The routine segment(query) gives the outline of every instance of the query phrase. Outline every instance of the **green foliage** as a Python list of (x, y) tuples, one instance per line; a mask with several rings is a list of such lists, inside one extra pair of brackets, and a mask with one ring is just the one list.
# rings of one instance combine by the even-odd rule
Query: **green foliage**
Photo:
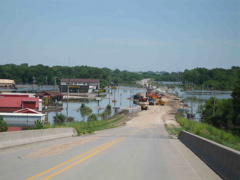
[(54, 118), (54, 123), (57, 124), (63, 124), (65, 122), (66, 118), (66, 116), (64, 114), (60, 113), (61, 114), (56, 113), (56, 116), (52, 117)]
[(233, 85), (235, 86), (231, 95), (233, 99), (227, 99), (219, 100), (213, 97), (208, 100), (200, 109), (201, 109), (202, 117), (202, 122), (206, 123), (211, 124), (216, 127), (222, 127), (231, 128), (234, 126), (238, 127), (239, 125), (240, 127), (240, 71), (237, 72), (239, 80)]
[(100, 79), (100, 88), (104, 88), (110, 85), (110, 82), (113, 82), (113, 85), (117, 85), (120, 83), (131, 83), (145, 78), (149, 78), (150, 74), (140, 74), (132, 72), (127, 71), (113, 70), (106, 68), (100, 68), (84, 66), (76, 66), (72, 67), (62, 66), (55, 66), (51, 67), (42, 65), (41, 64), (33, 66), (29, 66), (28, 64), (14, 65), (16, 64), (7, 64), (3, 65), (0, 65), (0, 78), (5, 79), (13, 79), (17, 83), (26, 83), (31, 84), (33, 81), (33, 75), (36, 79), (36, 84), (41, 85), (46, 84), (46, 75), (48, 78), (48, 84), (54, 84), (54, 77), (58, 77), (57, 82), (59, 85), (59, 79), (64, 78), (73, 78), (96, 79)]
[(238, 78), (237, 75), (237, 71), (239, 71), (240, 69), (240, 67), (232, 67), (231, 69), (227, 69), (217, 68), (209, 70), (204, 68), (196, 68), (192, 70), (185, 70), (183, 74), (183, 78), (185, 82), (188, 82), (193, 83), (198, 86), (204, 85), (204, 87), (209, 87), (220, 90), (228, 90), (232, 89)]
[(230, 127), (232, 126), (233, 116), (234, 112), (233, 114), (232, 100), (231, 99), (227, 99), (219, 100), (213, 97), (212, 96), (202, 107), (202, 119), (201, 121), (208, 124), (211, 124), (216, 127)]
[(232, 99), (232, 103), (234, 114), (234, 120), (233, 124), (239, 126), (240, 126), (240, 71), (237, 72), (238, 78), (238, 80), (236, 84), (234, 89), (233, 90), (232, 95), (231, 93)]
[(111, 112), (111, 108), (112, 108), (110, 104), (109, 103), (106, 107), (106, 110), (110, 110)]
[(179, 135), (181, 131), (181, 130), (185, 130), (180, 126), (176, 126), (172, 124), (165, 124), (165, 128), (171, 133), (169, 134), (175, 135)]
[(39, 120), (34, 121), (35, 125), (34, 124), (34, 129), (44, 129), (44, 125), (42, 121), (38, 119)]
[(88, 122), (97, 121), (98, 121), (98, 119), (96, 115), (95, 114), (91, 114), (88, 118)]
[(166, 72), (157, 72), (155, 73), (151, 71), (138, 73), (126, 71), (121, 71), (118, 69), (113, 70), (106, 68), (100, 68), (84, 66), (76, 66), (72, 67), (62, 66), (55, 66), (51, 67), (40, 64), (34, 66), (30, 66), (27, 64), (16, 65), (14, 64), (7, 64), (3, 65), (0, 65), (0, 78), (5, 79), (13, 79), (17, 83), (33, 83), (33, 75), (36, 79), (36, 83), (39, 85), (46, 84), (46, 75), (48, 78), (48, 84), (54, 84), (54, 77), (58, 77), (57, 82), (59, 85), (59, 79), (64, 78), (75, 78), (96, 79), (100, 79), (100, 84), (101, 88), (104, 88), (112, 83), (112, 85), (117, 85), (121, 83), (124, 83), (129, 85), (133, 85), (136, 81), (147, 78), (151, 78), (160, 81), (179, 81), (193, 83), (198, 86), (205, 85), (205, 87), (213, 87), (214, 89), (225, 90), (232, 89), (237, 80), (237, 73), (240, 69), (238, 66), (234, 66), (230, 69), (217, 68), (209, 70), (205, 68), (196, 68), (192, 70), (186, 70), (183, 72), (174, 72), (170, 73)]
[(240, 150), (240, 138), (235, 136), (230, 133), (218, 129), (210, 125), (186, 119), (182, 117), (178, 116), (176, 118), (178, 123), (187, 131), (189, 132), (200, 136), (216, 142), (234, 149), (239, 150)]
[(4, 120), (2, 116), (0, 116), (0, 132), (3, 132), (8, 130), (8, 128), (7, 124)]
[(67, 127), (71, 127), (75, 128), (79, 135), (89, 133), (91, 133), (95, 131), (100, 130), (112, 128), (116, 127), (117, 126), (113, 124), (118, 121), (125, 116), (123, 115), (116, 115), (111, 119), (107, 119), (99, 121), (93, 121), (83, 122), (85, 121), (78, 122), (78, 121), (70, 123), (62, 124), (55, 124), (51, 127), (56, 128)]
[(104, 119), (109, 118), (109, 117), (111, 114), (111, 110), (112, 108), (110, 104), (109, 103), (106, 107), (106, 108), (102, 114), (102, 118)]
[(67, 117), (66, 120), (66, 122), (74, 122), (74, 117)]
[(92, 109), (84, 104), (82, 104), (78, 110), (78, 113), (79, 111), (81, 115), (84, 119), (85, 122), (85, 116), (87, 116), (91, 114), (92, 113)]

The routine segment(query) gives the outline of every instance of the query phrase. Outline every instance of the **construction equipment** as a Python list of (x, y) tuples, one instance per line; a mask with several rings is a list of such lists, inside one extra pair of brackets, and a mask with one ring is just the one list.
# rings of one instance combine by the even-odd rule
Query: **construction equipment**
[(166, 102), (161, 99), (163, 98), (160, 98), (155, 101), (155, 105), (159, 105), (164, 106)]
[(157, 99), (161, 98), (162, 96), (160, 94), (152, 92), (153, 91), (150, 91), (146, 93), (146, 95), (148, 98), (152, 98), (156, 100)]
[(155, 99), (151, 98), (147, 101), (149, 101), (149, 105), (154, 105), (155, 103)]
[(148, 104), (141, 104), (141, 110), (148, 110)]
[(139, 99), (139, 102), (147, 102), (148, 98), (144, 98), (142, 95)]

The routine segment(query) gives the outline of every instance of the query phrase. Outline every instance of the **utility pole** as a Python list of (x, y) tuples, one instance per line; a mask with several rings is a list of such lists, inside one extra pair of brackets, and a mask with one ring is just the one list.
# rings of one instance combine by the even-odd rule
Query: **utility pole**
[(66, 119), (68, 119), (68, 113), (69, 99), (69, 88), (70, 80), (69, 78), (67, 89), (67, 105), (66, 112), (67, 110), (67, 115)]
[(216, 97), (215, 99), (215, 93), (213, 93), (213, 86), (212, 88), (212, 92), (214, 99), (213, 114), (214, 117), (215, 111), (215, 101)]
[(34, 92), (35, 82), (36, 84), (36, 79), (33, 75), (33, 85), (32, 89)]
[(54, 90), (58, 89), (56, 87), (57, 84), (56, 81), (57, 77), (54, 77)]
[(191, 106), (191, 119), (193, 115), (193, 96), (194, 84), (192, 84), (192, 93)]

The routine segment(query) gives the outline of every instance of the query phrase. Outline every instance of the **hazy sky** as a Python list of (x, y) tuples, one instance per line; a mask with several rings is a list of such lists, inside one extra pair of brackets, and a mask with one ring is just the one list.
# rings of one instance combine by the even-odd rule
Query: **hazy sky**
[(136, 71), (182, 71), (199, 67), (205, 67), (209, 69), (218, 67), (223, 68), (231, 68), (231, 66), (240, 66), (240, 0), (117, 0), (90, 0), (86, 1), (76, 0), (0, 0), (0, 64), (5, 64), (12, 63), (16, 64), (27, 63), (31, 65), (41, 64), (51, 66), (57, 65), (66, 66), (84, 65), (98, 67), (107, 67), (113, 70), (117, 68), (121, 70)]

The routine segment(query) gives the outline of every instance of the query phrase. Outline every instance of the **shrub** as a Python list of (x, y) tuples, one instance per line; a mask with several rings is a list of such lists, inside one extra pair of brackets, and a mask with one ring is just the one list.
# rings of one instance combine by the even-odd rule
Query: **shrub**
[(74, 122), (74, 117), (67, 117), (66, 120), (66, 122)]
[(95, 114), (91, 114), (88, 118), (88, 122), (97, 121), (98, 121), (98, 119), (96, 115)]
[(42, 121), (38, 119), (39, 120), (34, 121), (35, 125), (34, 124), (34, 129), (43, 129), (44, 127), (43, 122)]
[(56, 116), (52, 117), (54, 118), (54, 123), (59, 124), (61, 124), (65, 122), (66, 116), (64, 114), (60, 113), (61, 114), (56, 113)]
[(7, 131), (8, 129), (7, 123), (4, 121), (2, 116), (0, 116), (0, 132)]

